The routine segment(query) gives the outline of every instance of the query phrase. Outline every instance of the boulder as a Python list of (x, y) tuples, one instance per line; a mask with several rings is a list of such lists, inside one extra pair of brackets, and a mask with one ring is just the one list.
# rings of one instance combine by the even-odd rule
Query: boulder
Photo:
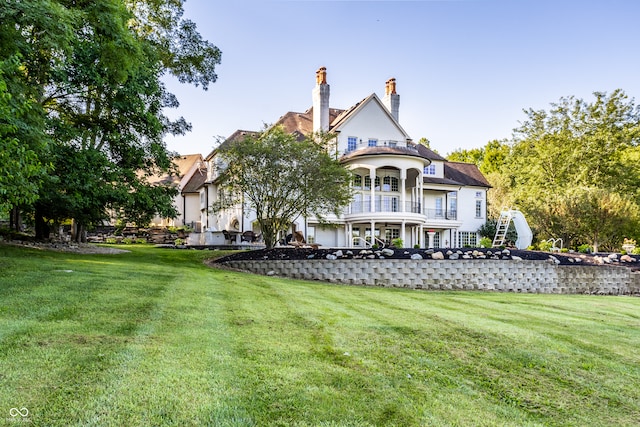
[(394, 251), (393, 249), (385, 248), (380, 252), (385, 256), (390, 257), (394, 255)]
[(444, 260), (444, 254), (442, 252), (438, 251), (439, 252), (435, 252), (431, 254), (432, 259), (440, 260)]

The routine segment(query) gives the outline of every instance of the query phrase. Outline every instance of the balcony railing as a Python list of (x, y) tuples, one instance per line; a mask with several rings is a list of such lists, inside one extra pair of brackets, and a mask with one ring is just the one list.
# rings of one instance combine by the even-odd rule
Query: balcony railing
[[(393, 199), (391, 200), (376, 201), (375, 206), (375, 212), (384, 213), (395, 212), (399, 213), (404, 212), (417, 214), (421, 213), (421, 208), (419, 203), (410, 202), (406, 202), (404, 211), (401, 209), (402, 203)], [(422, 212), (429, 220), (457, 220), (457, 210), (431, 209), (426, 209)], [(352, 202), (346, 214), (361, 214), (371, 212), (371, 201), (364, 201), (362, 202)]]
[(436, 220), (457, 220), (457, 210), (431, 209), (425, 209), (424, 213), (427, 217), (427, 219)]
[(349, 147), (341, 154), (345, 154), (361, 149), (375, 147), (390, 147), (395, 148), (399, 147), (413, 152), (418, 153), (418, 151), (414, 146), (407, 145), (406, 141), (388, 140), (378, 140), (375, 146), (369, 145), (369, 140), (360, 140), (355, 146)]

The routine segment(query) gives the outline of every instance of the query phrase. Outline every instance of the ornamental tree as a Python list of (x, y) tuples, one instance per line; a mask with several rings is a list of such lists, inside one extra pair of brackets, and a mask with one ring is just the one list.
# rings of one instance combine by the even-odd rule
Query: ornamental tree
[(328, 134), (313, 134), (301, 139), (295, 135), (286, 133), (282, 127), (276, 126), (256, 135), (248, 135), (244, 139), (223, 144), (218, 150), (217, 154), (225, 166), (219, 177), (218, 183), (219, 197), (212, 207), (215, 212), (245, 203), (257, 212), (257, 220), (267, 247), (272, 248), (277, 241), (279, 232), (287, 230), (293, 221), (301, 216), (306, 217), (313, 216), (322, 221), (330, 213), (338, 214), (351, 200), (350, 180), (351, 174), (338, 160), (330, 155), (329, 147), (335, 136)]

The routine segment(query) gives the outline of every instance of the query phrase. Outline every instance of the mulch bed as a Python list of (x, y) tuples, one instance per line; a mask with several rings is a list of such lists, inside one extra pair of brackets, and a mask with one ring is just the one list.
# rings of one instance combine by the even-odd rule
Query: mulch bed
[[(525, 250), (507, 249), (465, 248), (439, 249), (431, 250), (407, 248), (388, 250), (380, 250), (352, 248), (353, 249), (341, 249), (337, 257), (341, 259), (412, 259), (412, 255), (419, 254), (425, 259), (432, 259), (434, 253), (439, 252), (443, 254), (445, 259), (450, 259), (451, 254), (457, 254), (457, 260), (462, 261), (469, 259), (482, 259), (491, 260), (496, 259), (511, 260), (515, 257), (525, 260), (548, 261), (561, 265), (611, 265), (624, 266), (636, 270), (640, 270), (640, 256), (631, 256), (632, 261), (622, 262), (621, 255), (617, 254), (615, 258), (609, 254), (555, 253)], [(240, 252), (217, 259), (217, 263), (235, 260), (299, 260), (316, 259), (320, 260), (333, 259), (339, 249), (316, 249), (309, 247), (294, 248), (290, 247), (277, 247), (272, 249), (253, 250)]]

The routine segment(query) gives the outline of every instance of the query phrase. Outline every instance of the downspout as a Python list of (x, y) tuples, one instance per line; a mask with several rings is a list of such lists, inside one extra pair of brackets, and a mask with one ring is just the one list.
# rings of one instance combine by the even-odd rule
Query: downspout
[(209, 194), (208, 187), (209, 186), (205, 185), (205, 207), (206, 227), (208, 231), (209, 229)]
[(186, 226), (186, 197), (183, 192), (182, 196), (183, 198), (183, 226)]

